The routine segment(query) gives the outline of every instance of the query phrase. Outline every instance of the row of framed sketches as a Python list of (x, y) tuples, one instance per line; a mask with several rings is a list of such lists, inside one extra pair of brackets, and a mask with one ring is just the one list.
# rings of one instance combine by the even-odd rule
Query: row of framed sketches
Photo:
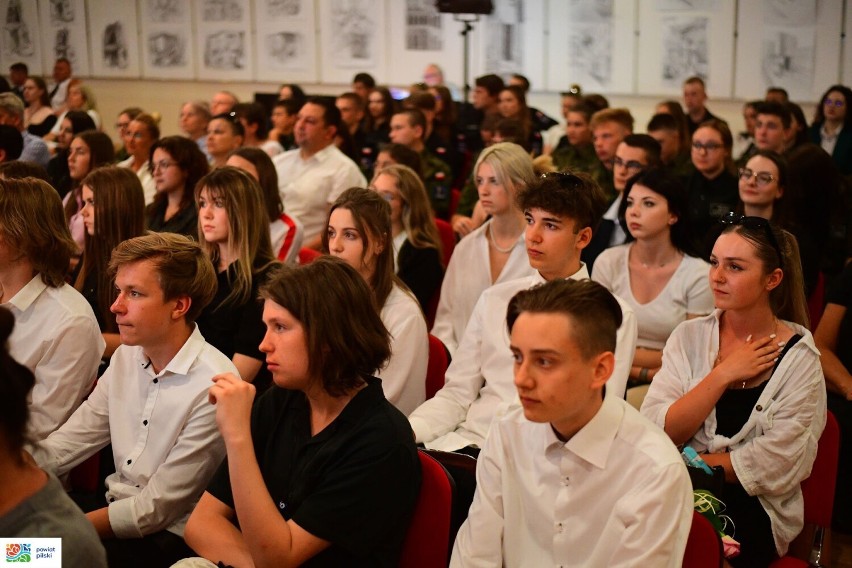
[[(461, 86), (465, 53), (461, 32), (466, 26), (451, 14), (438, 14), (434, 0), (81, 0), (0, 0), (0, 66), (25, 61), (34, 74), (47, 73), (58, 56), (70, 59), (76, 76), (346, 84), (356, 72), (367, 71), (384, 83), (403, 84), (420, 80), (422, 69), (431, 62), (440, 64), (449, 83)], [(852, 42), (844, 45), (843, 34), (852, 24), (852, 10), (845, 10), (842, 0), (495, 0), (493, 13), (472, 23), (469, 58), (471, 77), (490, 72), (506, 75), (516, 72), (526, 75), (537, 91), (560, 91), (577, 82), (588, 91), (616, 94), (658, 95), (677, 94), (686, 76), (702, 76), (714, 97), (752, 98), (771, 85), (786, 87), (795, 100), (814, 98), (829, 84), (852, 81)]]

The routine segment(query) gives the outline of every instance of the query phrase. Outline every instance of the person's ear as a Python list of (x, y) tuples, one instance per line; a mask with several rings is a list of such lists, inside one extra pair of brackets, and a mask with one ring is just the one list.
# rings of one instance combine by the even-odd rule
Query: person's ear
[(612, 352), (607, 351), (594, 356), (591, 363), (594, 365), (593, 380), (591, 385), (592, 389), (601, 389), (605, 384), (612, 374), (615, 366), (615, 358)]
[(767, 276), (766, 285), (766, 290), (770, 291), (780, 285), (783, 279), (783, 272), (781, 268), (776, 268)]
[(182, 295), (172, 300), (175, 304), (172, 310), (171, 315), (172, 319), (177, 320), (185, 317), (191, 306), (192, 301), (190, 296)]
[(585, 227), (577, 233), (575, 240), (575, 247), (579, 250), (586, 248), (592, 239), (593, 233), (591, 227)]

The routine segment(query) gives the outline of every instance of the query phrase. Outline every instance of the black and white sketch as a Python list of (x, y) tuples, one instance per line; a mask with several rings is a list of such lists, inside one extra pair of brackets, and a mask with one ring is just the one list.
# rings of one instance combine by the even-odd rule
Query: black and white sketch
[(148, 14), (150, 21), (160, 23), (181, 23), (186, 21), (187, 17), (186, 11), (187, 3), (182, 0), (147, 0), (149, 9)]
[(50, 20), (52, 25), (59, 25), (73, 22), (75, 18), (74, 7), (71, 0), (50, 0)]
[(766, 85), (776, 85), (785, 86), (790, 92), (791, 97), (805, 98), (801, 95), (809, 94), (813, 83), (815, 30), (811, 25), (803, 29), (789, 28), (771, 28), (767, 26), (764, 33), (762, 60), (762, 71), (764, 79)]
[(379, 31), (373, 16), (380, 7), (379, 3), (374, 0), (331, 0), (331, 15), (329, 32), (331, 55), (341, 67), (356, 67), (371, 66), (376, 58), (375, 39)]
[(266, 52), (271, 60), (281, 67), (285, 67), (299, 63), (303, 56), (304, 50), (304, 38), (302, 34), (297, 32), (288, 31), (286, 32), (280, 32), (267, 35), (265, 41)]
[(70, 39), (71, 34), (69, 29), (64, 27), (55, 30), (53, 49), (53, 60), (63, 58), (68, 59), (73, 69), (78, 61), (77, 53)]
[(523, 32), (524, 12), (524, 0), (495, 0), (494, 5), (494, 10), (487, 20), (486, 27), (487, 44), (485, 54), (485, 67), (488, 72), (499, 74), (508, 74), (514, 72), (522, 72), (524, 58), (523, 49), (524, 41)]
[(663, 11), (674, 11), (678, 10), (693, 11), (712, 11), (717, 10), (720, 6), (720, 0), (658, 0), (658, 10)]
[(442, 19), (433, 0), (406, 0), (406, 49), (416, 51), (439, 51), (443, 49)]
[(661, 19), (663, 31), (662, 38), (663, 45), (662, 54), (662, 81), (672, 87), (679, 86), (687, 78), (691, 76), (698, 76), (706, 79), (709, 75), (708, 32), (709, 18), (700, 16), (692, 17), (679, 17), (672, 16)]
[(791, 26), (795, 27), (812, 26), (816, 24), (817, 14), (817, 4), (816, 0), (765, 0), (764, 3), (765, 24), (772, 26)]
[(36, 53), (35, 43), (30, 33), (30, 24), (24, 14), (23, 7), (20, 0), (9, 0), (4, 14), (2, 43), (3, 52), (8, 55), (20, 58), (25, 57), (33, 57)]
[(613, 0), (601, 0), (594, 2), (586, 2), (573, 0), (568, 3), (566, 30), (568, 63), (571, 67), (572, 82), (578, 82), (588, 87), (605, 88), (610, 87), (612, 75)]
[(122, 22), (116, 21), (107, 24), (103, 32), (102, 47), (102, 62), (105, 67), (115, 69), (126, 69), (128, 66), (128, 50), (127, 39)]
[(299, 16), (302, 12), (302, 0), (265, 0), (267, 14), (272, 18), (287, 17), (294, 17)]
[(152, 33), (147, 38), (148, 62), (150, 66), (157, 68), (169, 68), (182, 67), (187, 64), (186, 47), (186, 39), (183, 35), (176, 33), (164, 32)]
[(243, 18), (243, 5), (237, 0), (204, 0), (201, 9), (201, 19), (205, 22), (240, 22)]
[(247, 66), (244, 32), (229, 30), (222, 30), (211, 34), (206, 37), (204, 49), (204, 64), (206, 68), (221, 70), (238, 70), (243, 69)]

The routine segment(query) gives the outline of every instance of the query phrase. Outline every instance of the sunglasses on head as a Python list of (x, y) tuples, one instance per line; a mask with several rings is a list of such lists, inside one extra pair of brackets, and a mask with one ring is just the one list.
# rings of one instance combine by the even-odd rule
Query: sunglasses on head
[(776, 253), (779, 261), (779, 266), (783, 266), (783, 256), (769, 221), (761, 217), (743, 215), (732, 211), (720, 218), (719, 222), (724, 225), (738, 225), (750, 230), (760, 231), (764, 232), (770, 244)]

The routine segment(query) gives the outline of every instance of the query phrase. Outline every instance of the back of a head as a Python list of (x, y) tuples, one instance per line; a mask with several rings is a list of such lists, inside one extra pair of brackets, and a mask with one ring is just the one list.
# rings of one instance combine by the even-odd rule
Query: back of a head
[[(0, 179), (22, 179), (30, 177), (41, 180), (52, 185), (52, 180), (44, 167), (34, 162), (16, 160), (0, 164)], [(0, 136), (2, 136), (2, 131), (0, 131)]]
[(505, 86), (505, 84), (502, 78), (495, 74), (488, 74), (475, 78), (475, 86), (486, 89), (491, 97), (496, 97)]
[(410, 148), (404, 145), (396, 143), (389, 143), (380, 147), (380, 152), (387, 152), (391, 159), (396, 163), (407, 166), (417, 173), (422, 179), (422, 161), (419, 154)]
[(427, 91), (413, 92), (403, 103), (403, 108), (415, 108), (422, 111), (434, 111), (436, 107), (435, 97)]
[(21, 99), (10, 91), (5, 93), (0, 93), (0, 111), (3, 111), (15, 117), (19, 120), (23, 121), (24, 105)]
[(521, 210), (539, 209), (561, 218), (573, 220), (576, 233), (586, 227), (596, 231), (602, 217), (608, 206), (608, 199), (598, 183), (585, 173), (570, 173), (556, 172), (547, 174), (536, 180), (520, 193), (517, 200)]
[(634, 121), (633, 117), (628, 108), (606, 108), (595, 113), (592, 117), (590, 123), (590, 128), (593, 130), (600, 125), (607, 123), (615, 123), (621, 126), (629, 133), (633, 133)]
[(0, 307), (0, 385), (3, 391), (3, 395), (0, 399), (0, 437), (4, 441), (0, 446), (9, 450), (11, 454), (17, 455), (23, 447), (26, 440), (26, 432), (29, 415), (29, 394), (35, 384), (35, 377), (31, 371), (16, 361), (9, 352), (8, 341), (15, 324), (15, 319), (12, 313), (5, 307)]
[(282, 265), (260, 290), (261, 297), (285, 309), (302, 325), (308, 349), (310, 374), (321, 379), (325, 390), (333, 396), (345, 394), (358, 385), (365, 375), (374, 375), (390, 356), (390, 337), (381, 319), (371, 290), (359, 273), (342, 260), (332, 257), (324, 256), (306, 265), (296, 266)]
[(2, 162), (8, 163), (19, 159), (23, 150), (23, 138), (21, 133), (18, 129), (8, 125), (0, 124), (0, 151), (4, 152)]
[(192, 302), (185, 316), (187, 323), (194, 322), (203, 309), (209, 304), (216, 292), (216, 275), (212, 264), (197, 242), (186, 236), (173, 233), (150, 233), (124, 241), (113, 250), (109, 265), (110, 276), (114, 278), (120, 269), (126, 265), (144, 261), (151, 261), (158, 275), (158, 279), (166, 301), (187, 295)]
[(0, 232), (6, 244), (16, 250), (30, 262), (45, 284), (52, 287), (59, 287), (64, 284), (72, 254), (76, 253), (78, 247), (71, 237), (64, 215), (61, 201), (55, 189), (46, 182), (33, 178), (0, 180)]

